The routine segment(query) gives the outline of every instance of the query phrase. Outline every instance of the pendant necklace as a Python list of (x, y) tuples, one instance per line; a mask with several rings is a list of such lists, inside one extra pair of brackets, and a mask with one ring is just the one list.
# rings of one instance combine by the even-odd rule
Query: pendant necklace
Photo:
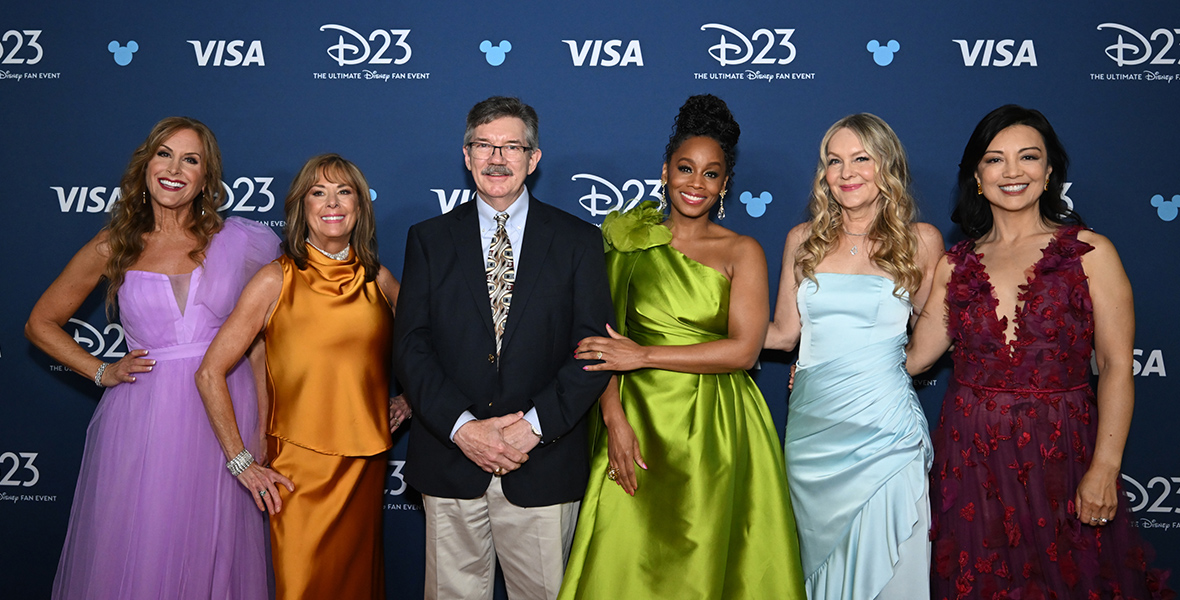
[[(868, 232), (856, 234), (849, 232), (845, 229), (842, 229), (843, 233), (849, 236), (854, 237), (862, 237), (862, 238), (868, 234)], [(850, 254), (855, 256), (858, 252), (858, 242), (851, 247)]]

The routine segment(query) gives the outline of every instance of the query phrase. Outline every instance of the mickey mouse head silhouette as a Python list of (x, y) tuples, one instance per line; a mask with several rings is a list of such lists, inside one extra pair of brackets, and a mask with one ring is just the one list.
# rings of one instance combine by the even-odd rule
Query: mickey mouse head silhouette
[(892, 63), (894, 53), (900, 49), (900, 44), (895, 40), (889, 40), (884, 47), (876, 40), (870, 40), (866, 46), (867, 50), (873, 54), (873, 58), (876, 64), (880, 66), (886, 66)]
[(752, 195), (750, 191), (745, 191), (740, 196), (740, 200), (746, 207), (747, 213), (752, 217), (757, 218), (763, 216), (766, 211), (766, 205), (772, 202), (772, 196), (769, 192), (763, 191), (756, 197)]
[(125, 66), (131, 63), (133, 58), (133, 54), (139, 49), (137, 42), (130, 40), (126, 46), (122, 46), (116, 41), (111, 41), (108, 45), (108, 51), (114, 55), (114, 60), (120, 66)]
[(1175, 220), (1180, 213), (1180, 194), (1172, 196), (1171, 200), (1166, 200), (1162, 195), (1156, 194), (1151, 199), (1152, 206), (1156, 207), (1158, 216), (1163, 220), (1167, 222)]
[(493, 46), (489, 40), (483, 40), (480, 45), (481, 52), (485, 53), (485, 57), (488, 63), (493, 66), (499, 66), (504, 62), (507, 52), (511, 51), (512, 47), (511, 43), (506, 40), (502, 40), (498, 46)]

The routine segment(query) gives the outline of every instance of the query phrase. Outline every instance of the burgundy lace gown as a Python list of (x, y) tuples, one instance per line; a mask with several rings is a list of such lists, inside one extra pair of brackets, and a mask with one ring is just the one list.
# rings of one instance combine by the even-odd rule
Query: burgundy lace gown
[(1119, 515), (1103, 528), (1081, 524), (1075, 515), (1074, 493), (1089, 465), (1096, 435), (1098, 414), (1094, 392), (1089, 384), (1094, 325), (1087, 278), (1080, 260), (1093, 247), (1077, 239), (1078, 227), (1062, 227), (1045, 249), (1020, 294), (1014, 342), (1006, 344), (1006, 320), (997, 319), (997, 299), (971, 239), (955, 245), (947, 255), (954, 269), (948, 287), (949, 332), (954, 341), (954, 376), (943, 402), (939, 426), (933, 437), (935, 462), (931, 475), (933, 560), (932, 597), (938, 600), (1143, 599), (1175, 596), (1162, 587), (1160, 573), (1147, 569), (1143, 546), (1133, 526), (1121, 488)]

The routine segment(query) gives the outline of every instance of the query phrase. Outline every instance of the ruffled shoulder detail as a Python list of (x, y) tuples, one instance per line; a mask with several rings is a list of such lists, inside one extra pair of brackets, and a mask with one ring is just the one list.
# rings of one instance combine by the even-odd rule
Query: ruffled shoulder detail
[(231, 216), (225, 222), (221, 231), (214, 236), (207, 250), (204, 265), (204, 278), (194, 297), (194, 304), (206, 306), (216, 316), (223, 319), (228, 316), (246, 283), (264, 266), (280, 256), (280, 239), (268, 226), (249, 219)]
[(662, 225), (665, 217), (655, 201), (646, 201), (625, 212), (614, 211), (606, 215), (601, 227), (606, 251), (612, 249), (622, 252), (632, 252), (669, 244), (672, 239), (672, 232)]

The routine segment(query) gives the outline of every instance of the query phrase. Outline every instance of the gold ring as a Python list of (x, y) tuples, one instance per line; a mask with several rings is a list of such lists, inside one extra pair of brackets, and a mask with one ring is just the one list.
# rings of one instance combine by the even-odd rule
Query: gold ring
[(503, 475), (503, 471), (502, 467), (495, 467), (497, 468), (493, 471), (493, 475), (498, 477)]
[(600, 350), (598, 353), (597, 351), (597, 359), (601, 360), (603, 356), (603, 354)]
[(399, 418), (395, 418), (393, 421), (393, 426), (396, 427), (400, 425), (401, 423), (401, 419)]
[(616, 480), (618, 475), (618, 471), (615, 467), (610, 467), (607, 472), (607, 478), (612, 481)]

